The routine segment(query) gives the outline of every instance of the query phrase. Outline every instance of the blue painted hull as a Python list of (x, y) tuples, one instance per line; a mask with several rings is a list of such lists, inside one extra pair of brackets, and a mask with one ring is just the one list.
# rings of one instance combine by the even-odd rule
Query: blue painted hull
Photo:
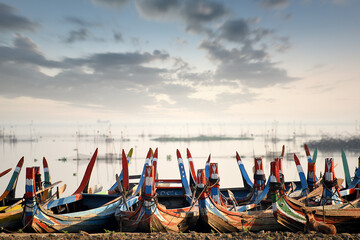
[[(90, 194), (84, 194), (85, 197), (80, 201), (73, 203), (74, 206), (61, 205), (56, 208), (70, 208), (78, 206), (83, 211), (55, 214), (56, 209), (48, 210), (33, 202), (27, 202), (24, 211), (23, 223), (28, 231), (41, 233), (46, 232), (77, 232), (81, 231), (92, 232), (104, 232), (105, 229), (110, 230), (115, 230), (116, 226), (116, 221), (114, 215), (116, 209), (121, 202), (121, 198), (115, 201), (106, 205), (106, 201), (109, 202), (116, 199), (118, 196)], [(86, 206), (90, 209), (85, 210)]]

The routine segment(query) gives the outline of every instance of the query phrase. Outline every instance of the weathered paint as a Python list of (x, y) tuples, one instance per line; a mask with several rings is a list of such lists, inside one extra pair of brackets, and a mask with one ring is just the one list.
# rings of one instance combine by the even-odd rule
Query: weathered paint
[(196, 185), (197, 178), (194, 165), (193, 161), (192, 156), (188, 148), (187, 149), (187, 157), (189, 164), (190, 174), (191, 182), (190, 180), (190, 185)]
[(210, 195), (211, 197), (216, 203), (221, 205), (220, 193), (219, 184), (218, 167), (218, 163), (210, 163), (210, 179), (209, 177), (210, 190), (211, 194)]
[(324, 182), (326, 187), (324, 188), (323, 193), (323, 197), (324, 201), (322, 201), (322, 204), (330, 205), (337, 204), (341, 204), (342, 202), (339, 191), (337, 186), (331, 186), (335, 178), (334, 163), (334, 159), (332, 158), (326, 158), (325, 161)]
[(7, 197), (10, 193), (11, 192), (15, 193), (16, 186), (20, 172), (22, 168), (24, 161), (24, 157), (22, 157), (17, 164), (16, 168), (15, 168), (11, 178), (4, 192), (0, 197), (0, 201), (1, 201)]
[(298, 158), (296, 154), (294, 154), (294, 158), (296, 165), (297, 169), (300, 179), (302, 187), (302, 195), (305, 196), (309, 193), (309, 191), (306, 178), (303, 170), (299, 159)]
[(183, 160), (182, 158), (179, 150), (176, 151), (177, 156), (179, 171), (181, 179), (183, 189), (185, 190), (185, 194), (187, 198), (188, 201), (191, 202), (192, 193), (188, 182), (186, 174), (184, 165)]
[(244, 186), (248, 188), (252, 188), (253, 187), (253, 183), (250, 179), (243, 164), (239, 154), (238, 153), (237, 151), (236, 153), (236, 157), (237, 163), (239, 167), (239, 169), (242, 175)]

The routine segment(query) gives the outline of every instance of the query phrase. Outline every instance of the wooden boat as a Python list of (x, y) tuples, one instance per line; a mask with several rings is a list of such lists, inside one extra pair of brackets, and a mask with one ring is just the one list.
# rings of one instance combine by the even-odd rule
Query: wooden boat
[(96, 149), (86, 171), (83, 179), (78, 189), (71, 196), (54, 200), (43, 205), (38, 203), (39, 198), (36, 194), (35, 189), (35, 168), (26, 168), (26, 199), (22, 221), (24, 226), (27, 231), (40, 233), (47, 232), (78, 232), (82, 230), (89, 232), (103, 232), (105, 229), (112, 230), (116, 228), (116, 222), (114, 216), (115, 209), (122, 202), (122, 196), (116, 195), (89, 194), (83, 193), (87, 186), (91, 175), (91, 170), (97, 156), (97, 149)]
[[(265, 177), (263, 169), (262, 158), (254, 158), (254, 184), (250, 179), (239, 155), (236, 151), (236, 158), (243, 181), (245, 187), (225, 188), (220, 188), (220, 193), (223, 198), (229, 199), (229, 190), (234, 197), (234, 200), (237, 204), (242, 205), (250, 204), (255, 202), (258, 204), (261, 202), (263, 209), (271, 205), (271, 200), (268, 196), (269, 186), (269, 180), (265, 183)], [(189, 149), (187, 149), (187, 156), (189, 164), (190, 182), (192, 189), (196, 189), (196, 185), (197, 177), (195, 171), (194, 163)], [(301, 188), (300, 185), (300, 181), (293, 182), (285, 182), (284, 185), (288, 192), (297, 191)], [(210, 165), (211, 155), (209, 155), (208, 159), (205, 166), (206, 178), (210, 177)], [(283, 146), (281, 154), (279, 160), (283, 157), (285, 148)], [(232, 204), (232, 199), (227, 203)]]
[(231, 205), (227, 205), (226, 202), (219, 193), (219, 180), (217, 163), (210, 163), (210, 173), (209, 186), (207, 183), (205, 172), (203, 169), (198, 170), (197, 176), (198, 176), (197, 192), (200, 211), (200, 215), (199, 228), (209, 231), (212, 229), (218, 232), (253, 231), (268, 230), (276, 231), (274, 230), (285, 230), (282, 226), (276, 222), (271, 210), (249, 210), (257, 207), (258, 202), (241, 206)]
[(23, 216), (22, 220), (26, 230), (32, 232), (44, 233), (59, 232), (78, 232), (82, 230), (89, 232), (102, 232), (106, 229), (112, 229), (116, 226), (111, 227), (114, 223), (114, 213), (121, 200), (117, 195), (83, 194), (79, 194), (71, 195), (70, 197), (62, 198), (52, 201), (45, 207), (38, 203), (34, 185), (34, 168), (26, 168), (27, 183), (26, 188), (26, 199)]
[[(307, 205), (315, 206), (319, 204), (319, 199), (321, 196), (321, 194), (324, 190), (323, 185), (317, 185), (321, 182), (317, 178), (315, 173), (316, 163), (316, 148), (315, 150), (313, 160), (311, 157), (310, 152), (306, 144), (304, 144), (304, 147), (308, 161), (308, 167), (307, 178), (306, 178), (299, 159), (295, 153), (294, 158), (299, 175), (301, 184), (301, 193), (304, 200), (306, 197)], [(356, 199), (358, 194), (355, 188), (356, 182), (356, 173), (353, 181), (351, 181), (346, 158), (344, 151), (342, 149), (342, 157), (345, 175), (346, 183), (346, 188), (341, 190), (337, 189), (334, 195), (332, 191), (327, 194), (333, 197), (337, 196), (337, 203), (340, 197), (344, 197), (348, 200), (352, 200)], [(328, 175), (334, 176), (335, 173), (332, 173), (334, 168), (333, 163), (329, 163), (330, 165), (324, 171), (329, 172)], [(295, 198), (300, 197), (293, 194), (288, 196)], [(323, 179), (323, 181), (331, 181), (334, 179)], [(343, 182), (343, 179), (338, 179), (337, 183)]]
[(18, 179), (21, 170), (24, 162), (24, 156), (19, 161), (6, 188), (4, 192), (0, 197), (0, 230), (17, 230), (21, 228), (21, 224), (20, 220), (22, 212), (22, 206), (19, 204), (15, 204), (14, 206), (12, 205), (20, 200), (15, 197), (15, 192)]
[[(360, 206), (359, 199), (355, 200), (352, 202), (347, 203), (337, 202), (334, 197), (328, 195), (329, 191), (335, 191), (331, 187), (336, 186), (336, 180), (333, 173), (333, 162), (329, 165), (330, 161), (326, 161), (327, 165), (325, 175), (327, 183), (324, 189), (324, 195), (329, 197), (322, 202), (326, 203), (321, 206), (312, 207), (308, 207), (303, 203), (289, 197), (284, 194), (284, 191), (280, 182), (278, 162), (271, 162), (271, 181), (270, 186), (272, 197), (274, 215), (280, 224), (293, 231), (303, 231), (304, 229), (309, 223), (306, 218), (310, 219), (308, 213), (311, 213), (312, 219), (317, 225), (326, 224), (330, 224), (336, 227), (337, 232), (359, 232), (360, 228), (356, 227), (360, 224)], [(335, 202), (340, 203), (338, 204), (326, 205)], [(334, 192), (331, 193), (333, 196)]]
[[(7, 205), (0, 207), (1, 210), (0, 215), (1, 220), (0, 221), (1, 229), (7, 231), (16, 231), (22, 228), (21, 218), (23, 211), (23, 206), (24, 198), (14, 198), (14, 193), (17, 180), (24, 161), (23, 157), (18, 163), (11, 180), (6, 191), (2, 196), (6, 196), (3, 200)], [(40, 167), (34, 167), (35, 177), (35, 187), (36, 193), (41, 199), (41, 204), (46, 200), (47, 202), (59, 195), (65, 190), (66, 186), (65, 185), (53, 195), (48, 197), (51, 189), (60, 182), (54, 183), (56, 184), (51, 184), (50, 179), (50, 175), (48, 165), (45, 157), (43, 162), (45, 175), (44, 188), (43, 188), (42, 184), (40, 171)], [(14, 184), (12, 188), (10, 186)]]
[[(196, 204), (191, 204), (191, 191), (187, 180), (183, 162), (179, 151), (177, 149), (178, 164), (180, 172), (181, 180), (162, 180), (156, 179), (156, 169), (158, 157), (158, 149), (156, 149), (153, 157), (150, 149), (147, 155), (142, 176), (139, 185), (141, 189), (140, 196), (134, 195), (127, 200), (126, 203), (120, 205), (115, 216), (119, 223), (120, 231), (135, 232), (133, 231), (148, 232), (182, 232), (186, 231), (195, 225), (199, 217), (199, 213)], [(165, 184), (182, 183), (181, 189), (186, 193), (181, 196), (177, 195), (157, 195), (155, 190), (162, 191), (161, 184)], [(172, 187), (167, 186), (164, 188), (168, 189)], [(144, 186), (141, 185), (144, 181)]]

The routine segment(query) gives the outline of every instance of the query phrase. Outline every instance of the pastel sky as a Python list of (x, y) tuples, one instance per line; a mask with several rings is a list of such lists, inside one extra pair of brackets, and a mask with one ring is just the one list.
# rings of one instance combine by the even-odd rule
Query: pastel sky
[(76, 122), (101, 120), (120, 121), (231, 121), (335, 121), (348, 122), (360, 120), (360, 0), (267, 0), (221, 1), (183, 0), (68, 0), (56, 1), (0, 0), (0, 123), (38, 121)]

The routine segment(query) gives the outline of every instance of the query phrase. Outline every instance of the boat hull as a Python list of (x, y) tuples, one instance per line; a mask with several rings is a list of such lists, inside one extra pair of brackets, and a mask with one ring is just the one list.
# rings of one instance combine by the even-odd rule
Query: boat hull
[(8, 206), (0, 207), (0, 229), (3, 230), (17, 231), (17, 230), (22, 228), (21, 219), (21, 217), (23, 210), (22, 206), (19, 204), (14, 207), (9, 211), (8, 212), (4, 212), (5, 209), (9, 207)]
[(360, 209), (358, 206), (346, 208), (341, 208), (347, 205), (346, 204), (334, 205), (330, 205), (314, 207), (307, 207), (303, 204), (300, 203), (285, 196), (279, 192), (275, 192), (277, 193), (273, 193), (273, 208), (275, 208), (275, 216), (278, 222), (278, 223), (295, 232), (298, 231), (303, 231), (306, 223), (305, 213), (303, 213), (302, 209), (305, 208), (308, 210), (315, 210), (314, 217), (316, 221), (334, 225), (336, 228), (337, 232), (360, 232), (360, 230), (358, 227), (360, 223)]
[[(35, 204), (33, 208), (25, 207), (23, 221), (27, 231), (41, 233), (64, 232), (77, 232), (84, 231), (92, 233), (93, 232), (103, 232), (106, 230), (116, 230), (116, 221), (114, 215), (116, 209), (122, 200), (118, 200), (112, 203), (103, 205), (86, 210), (76, 212), (61, 214), (54, 214), (53, 211), (45, 209), (41, 205)], [(94, 201), (95, 203), (97, 198), (100, 202), (104, 196), (94, 194)], [(29, 216), (29, 211), (33, 214)]]
[(269, 210), (265, 210), (242, 212), (238, 212), (230, 211), (226, 208), (215, 203), (211, 198), (207, 197), (199, 200), (200, 214), (201, 223), (200, 226), (205, 230), (207, 225), (212, 229), (218, 232), (228, 232), (249, 231), (253, 231), (270, 230), (274, 231), (279, 230), (283, 230), (285, 229), (282, 225), (278, 224), (271, 211)]
[(117, 212), (116, 217), (119, 223), (120, 231), (129, 232), (183, 232), (187, 231), (196, 225), (197, 221), (199, 217), (199, 213), (197, 207), (188, 207), (176, 209), (168, 209), (164, 206), (154, 201), (150, 204), (146, 203), (146, 201), (140, 201), (139, 206), (135, 211), (121, 211)]

